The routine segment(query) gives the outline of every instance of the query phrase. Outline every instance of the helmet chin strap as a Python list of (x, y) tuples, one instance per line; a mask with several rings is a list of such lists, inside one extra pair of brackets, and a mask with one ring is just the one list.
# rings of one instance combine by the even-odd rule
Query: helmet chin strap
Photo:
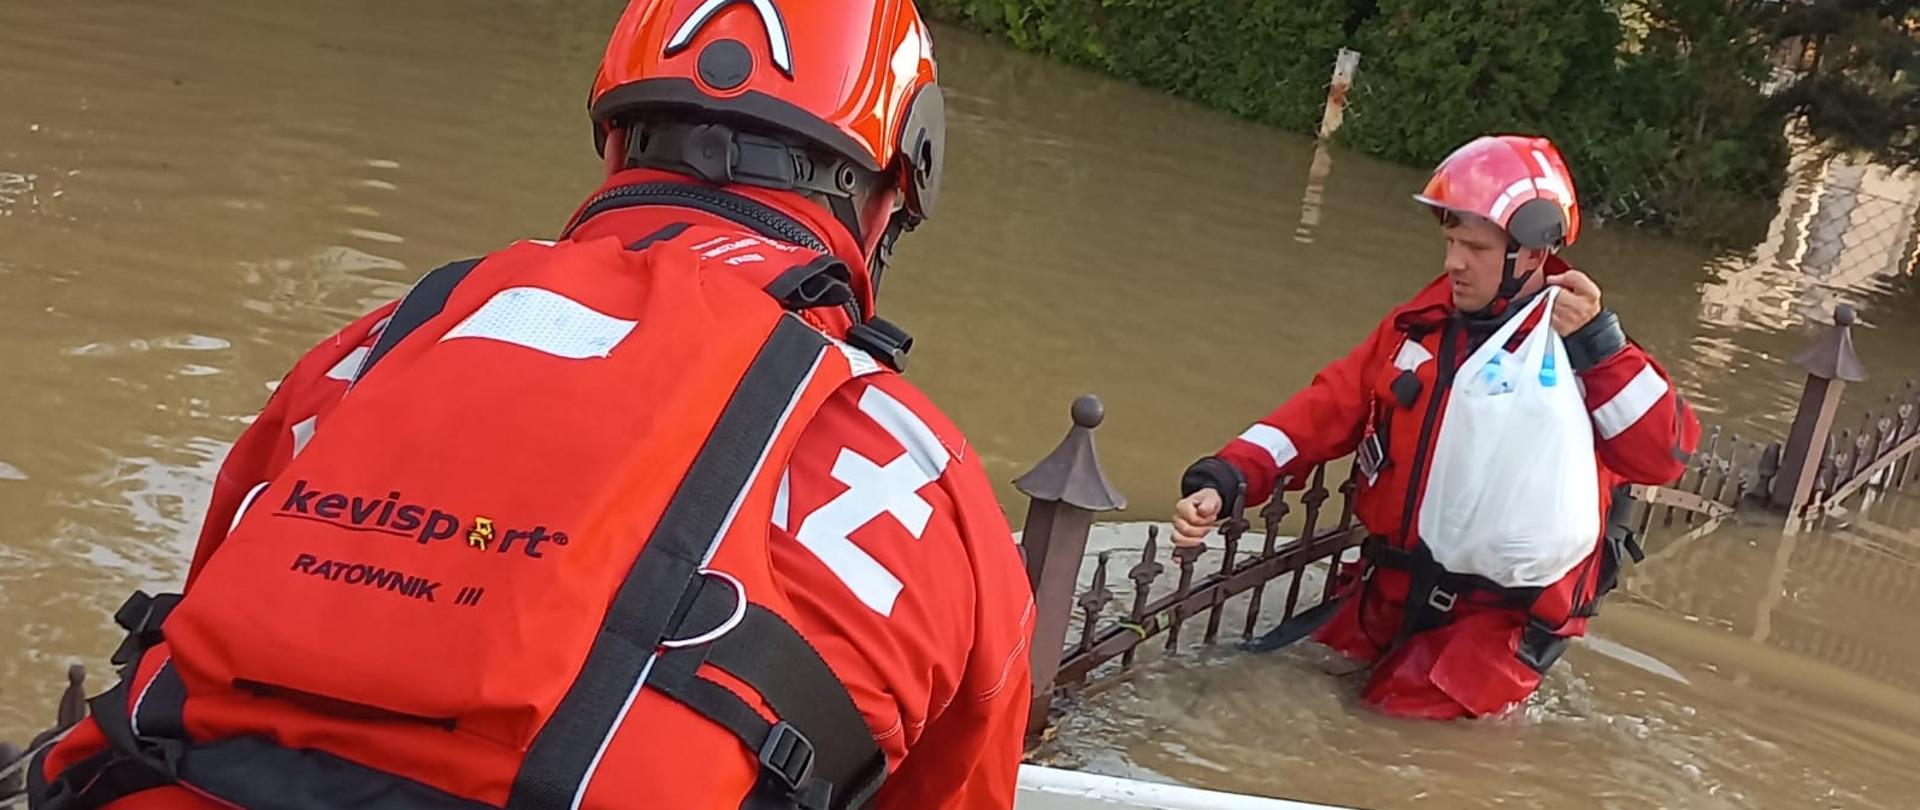
[(910, 215), (902, 208), (894, 211), (888, 220), (869, 261), (869, 276), (874, 295), (877, 299), (882, 278), (889, 265), (897, 241), (901, 234), (912, 229)]
[(1522, 246), (1510, 237), (1503, 261), (1502, 279), (1495, 298), (1478, 311), (1466, 314), (1474, 317), (1485, 318), (1503, 314), (1511, 303), (1538, 270), (1530, 269), (1525, 274), (1516, 276), (1515, 272)]

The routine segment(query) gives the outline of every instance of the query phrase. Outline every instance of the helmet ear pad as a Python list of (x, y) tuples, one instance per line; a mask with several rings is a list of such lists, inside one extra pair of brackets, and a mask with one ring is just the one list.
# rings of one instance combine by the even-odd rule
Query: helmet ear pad
[(1526, 248), (1557, 248), (1564, 244), (1567, 228), (1565, 213), (1562, 207), (1551, 199), (1535, 198), (1520, 204), (1508, 220), (1505, 228), (1513, 241)]
[(905, 211), (915, 224), (930, 218), (936, 210), (942, 183), (946, 128), (944, 98), (938, 84), (928, 84), (918, 91), (911, 103), (899, 136), (898, 151), (905, 176), (903, 186)]

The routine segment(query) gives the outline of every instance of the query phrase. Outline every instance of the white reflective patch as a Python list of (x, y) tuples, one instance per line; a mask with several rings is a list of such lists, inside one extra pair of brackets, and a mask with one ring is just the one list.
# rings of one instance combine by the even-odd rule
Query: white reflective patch
[(362, 346), (354, 349), (327, 372), (326, 377), (342, 381), (352, 381), (358, 372), (361, 365), (370, 352), (370, 348)]
[(313, 437), (317, 421), (317, 414), (295, 424), (290, 428), (293, 440), (293, 455), (298, 456)]
[(880, 371), (883, 367), (868, 353), (841, 341), (828, 338), (847, 360), (851, 368), (852, 376), (858, 377)]
[(1278, 428), (1264, 424), (1255, 424), (1238, 437), (1263, 449), (1270, 455), (1276, 467), (1283, 468), (1298, 455), (1297, 448), (1289, 436)]
[(725, 260), (725, 263), (730, 266), (737, 266), (749, 263), (756, 263), (765, 261), (765, 257), (761, 254), (757, 253), (748, 253), (730, 257)]
[(551, 247), (555, 246), (556, 242), (550, 240), (534, 239), (528, 239), (527, 242), (533, 245), (544, 247)]
[(441, 338), (441, 342), (464, 338), (484, 338), (509, 343), (563, 358), (582, 359), (605, 357), (630, 334), (637, 322), (608, 316), (558, 293), (535, 287), (518, 287), (501, 291)]
[(1433, 355), (1419, 343), (1411, 340), (1403, 341), (1394, 361), (1394, 365), (1397, 369), (1412, 371), (1433, 359)]
[(876, 388), (869, 388), (863, 395), (859, 406), (906, 449), (901, 456), (882, 466), (849, 448), (841, 449), (830, 475), (848, 488), (804, 518), (794, 537), (837, 576), (862, 602), (881, 615), (889, 615), (903, 586), (896, 576), (850, 539), (850, 534), (885, 514), (891, 514), (914, 539), (920, 540), (933, 514), (933, 506), (917, 492), (940, 477), (952, 458), (935, 434), (910, 409)]
[(1648, 413), (1670, 390), (1668, 384), (1649, 363), (1628, 384), (1605, 403), (1593, 409), (1592, 418), (1603, 440), (1610, 440), (1629, 429)]

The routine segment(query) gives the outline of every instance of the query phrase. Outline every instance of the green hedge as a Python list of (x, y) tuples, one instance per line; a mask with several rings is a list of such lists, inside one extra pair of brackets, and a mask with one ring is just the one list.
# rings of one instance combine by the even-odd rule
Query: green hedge
[(1599, 0), (922, 0), (929, 13), (1034, 51), (1294, 132), (1311, 133), (1318, 125), (1334, 55), (1344, 45), (1364, 53), (1345, 124), (1337, 137), (1346, 146), (1406, 165), (1430, 167), (1454, 147), (1486, 131), (1526, 131), (1551, 136), (1567, 154), (1587, 209), (1600, 218), (1657, 226), (1709, 238), (1732, 236), (1766, 215), (1750, 210), (1775, 198), (1784, 180), (1786, 153), (1780, 118), (1769, 115), (1757, 81), (1766, 72), (1765, 47), (1724, 13), (1725, 0), (1665, 0), (1636, 4), (1632, 26)]
[(1296, 130), (1307, 130), (1318, 124), (1333, 56), (1344, 42), (1345, 0), (974, 0), (922, 0), (930, 13), (1006, 40), (1022, 49), (1043, 53), (1145, 86), (1183, 96), (1241, 117)]

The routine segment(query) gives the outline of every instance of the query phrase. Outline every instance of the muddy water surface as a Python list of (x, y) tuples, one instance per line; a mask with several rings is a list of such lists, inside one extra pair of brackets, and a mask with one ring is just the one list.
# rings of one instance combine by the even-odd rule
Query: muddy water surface
[[(442, 262), (487, 251), (517, 237), (551, 235), (596, 181), (582, 98), (617, 3), (606, 0), (288, 0), (271, 3), (0, 0), (0, 547), (0, 737), (20, 739), (47, 723), (65, 661), (84, 660), (99, 674), (117, 637), (106, 617), (130, 588), (177, 588), (215, 466), (286, 367), (311, 343)], [(1159, 515), (1181, 469), (1302, 383), (1438, 269), (1436, 234), (1407, 198), (1421, 174), (1313, 146), (943, 30), (938, 38), (953, 130), (943, 216), (905, 242), (883, 306), (918, 337), (913, 374), (971, 435), (997, 481), (1008, 482), (1058, 440), (1072, 396), (1095, 391), (1107, 401), (1101, 458), (1141, 519)], [(1366, 806), (1693, 807), (1909, 807), (1919, 800), (1920, 657), (1920, 505), (1894, 498), (1848, 528), (1785, 539), (1760, 527), (1730, 529), (1679, 547), (1660, 547), (1532, 707), (1505, 722), (1410, 726), (1367, 715), (1310, 650), (1258, 659), (1217, 652), (1197, 666), (1158, 665), (1089, 704), (1072, 729), (1092, 766), (1215, 787)], [(1825, 170), (1789, 190), (1765, 242), (1730, 255), (1598, 228), (1572, 255), (1599, 278), (1634, 336), (1661, 357), (1704, 417), (1750, 435), (1784, 435), (1799, 375), (1786, 361), (1810, 339), (1807, 323), (1841, 300), (1862, 308), (1856, 343), (1873, 376), (1850, 402), (1881, 398), (1920, 367), (1920, 298), (1912, 288), (1912, 182)], [(1016, 521), (1025, 507), (1003, 482), (1003, 501)]]

